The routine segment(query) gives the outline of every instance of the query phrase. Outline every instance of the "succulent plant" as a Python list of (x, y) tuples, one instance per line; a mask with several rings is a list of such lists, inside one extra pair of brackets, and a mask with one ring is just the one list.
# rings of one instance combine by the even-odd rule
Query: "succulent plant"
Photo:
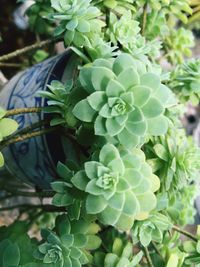
[(159, 187), (159, 178), (153, 174), (149, 165), (145, 162), (145, 158), (143, 152), (135, 148), (132, 152), (128, 151), (122, 151), (121, 154), (113, 144), (106, 144), (101, 150), (99, 156), (99, 160), (86, 162), (84, 166), (84, 170), (77, 172), (72, 179), (74, 186), (87, 193), (86, 202), (86, 210), (88, 214), (96, 214), (99, 221), (105, 224), (112, 225), (122, 230), (126, 230), (131, 228), (135, 219), (142, 219), (148, 217), (148, 213), (156, 206), (156, 198), (154, 193)]
[(173, 193), (169, 195), (169, 199), (168, 206), (166, 210), (166, 211), (168, 215), (177, 225), (181, 225), (182, 226), (190, 224), (194, 224), (195, 220), (195, 216), (197, 212), (194, 205), (195, 201), (195, 200), (199, 194), (199, 190), (196, 186), (195, 184), (192, 184), (187, 186), (187, 188), (183, 188), (183, 189), (176, 193), (176, 197)]
[(26, 266), (28, 264), (33, 262), (34, 260), (32, 253), (33, 254), (34, 249), (36, 249), (37, 245), (37, 243), (32, 239), (28, 236), (27, 231), (28, 230), (27, 223), (20, 221), (21, 222), (18, 221), (6, 227), (7, 226), (1, 226), (0, 229), (0, 266), (5, 267), (15, 266), (16, 267)]
[(164, 36), (168, 34), (169, 30), (169, 29), (166, 22), (166, 16), (165, 12), (162, 11), (152, 10), (152, 12), (148, 14), (146, 26), (144, 30), (144, 34), (147, 40), (155, 40), (156, 37), (160, 36)]
[(34, 3), (27, 9), (26, 13), (28, 17), (29, 26), (30, 30), (38, 34), (44, 34), (49, 35), (52, 33), (53, 29), (53, 23), (47, 19), (48, 15), (53, 12), (53, 9), (51, 7), (51, 2), (48, 0), (34, 0)]
[(191, 48), (194, 46), (194, 37), (191, 31), (183, 28), (180, 28), (176, 30), (177, 31), (171, 30), (168, 36), (167, 34), (163, 40), (163, 45), (165, 50), (167, 51), (166, 56), (170, 62), (176, 65), (178, 62), (178, 64), (182, 64), (184, 60), (184, 56), (190, 57), (192, 54)]
[(110, 14), (110, 20), (108, 32), (108, 35), (111, 41), (114, 45), (118, 45), (118, 41), (122, 46), (129, 47), (130, 44), (136, 41), (134, 40), (137, 39), (137, 36), (140, 31), (139, 22), (133, 19), (133, 17), (131, 11), (129, 10), (128, 12), (127, 10), (119, 20), (116, 15), (113, 13)]
[[(189, 241), (189, 240), (184, 242), (183, 245), (183, 249), (186, 254), (187, 255), (184, 264), (185, 262), (185, 266), (199, 267), (200, 265), (200, 244), (199, 235), (197, 241), (198, 242), (193, 241)], [(198, 228), (199, 230), (199, 227)]]
[(77, 124), (77, 119), (73, 116), (72, 111), (73, 106), (71, 105), (70, 100), (70, 90), (72, 89), (73, 85), (73, 80), (69, 80), (64, 84), (58, 81), (53, 80), (50, 85), (47, 85), (47, 86), (49, 90), (47, 91), (41, 91), (37, 92), (42, 96), (49, 100), (47, 101), (48, 107), (45, 107), (45, 112), (52, 113), (56, 114), (50, 123), (52, 127), (53, 126), (61, 124), (66, 125), (69, 127), (73, 127)]
[(56, 226), (54, 231), (46, 230), (42, 231), (43, 242), (34, 253), (34, 257), (38, 260), (38, 263), (42, 262), (45, 264), (52, 264), (56, 267), (73, 267), (78, 266), (80, 267), (86, 264), (91, 260), (91, 256), (88, 251), (91, 250), (96, 249), (100, 246), (101, 242), (100, 238), (95, 235), (99, 230), (99, 228), (96, 224), (84, 221), (85, 220), (74, 221), (70, 221), (67, 215), (61, 215), (56, 218)]
[(95, 134), (100, 136), (116, 138), (119, 143), (127, 147), (133, 147), (144, 142), (144, 137), (148, 134), (158, 136), (166, 133), (168, 126), (168, 121), (164, 114), (165, 109), (175, 103), (173, 97), (172, 92), (165, 86), (161, 82), (159, 77), (152, 73), (148, 73), (143, 64), (139, 61), (134, 59), (128, 54), (123, 53), (113, 60), (96, 60), (91, 66), (87, 66), (81, 69), (80, 76), (80, 82), (87, 93), (88, 97), (78, 102), (73, 110), (74, 115), (80, 120), (84, 122), (90, 122), (94, 123)]
[(89, 44), (89, 40), (87, 36), (90, 32), (98, 32), (101, 27), (104, 24), (96, 18), (101, 14), (98, 8), (91, 5), (91, 0), (68, 0), (64, 1), (60, 0), (51, 0), (52, 7), (55, 11), (55, 13), (52, 13), (49, 18), (59, 22), (59, 26), (56, 28), (55, 33), (56, 37), (61, 35), (64, 36), (64, 40), (66, 45), (73, 43), (77, 46), (82, 46), (85, 44)]
[(99, 0), (92, 0), (92, 3), (95, 5), (97, 5), (102, 8), (107, 8), (111, 9), (120, 14), (122, 14), (127, 10), (132, 10), (130, 11), (135, 12), (136, 10), (133, 4), (133, 0)]
[(164, 137), (159, 137), (154, 139), (152, 144), (146, 145), (146, 154), (148, 159), (148, 163), (153, 167), (153, 171), (159, 176), (161, 183), (161, 190), (164, 192), (172, 190), (179, 190), (186, 186), (188, 182), (192, 182), (196, 180), (198, 176), (198, 172), (200, 165), (200, 151), (198, 147), (192, 142), (191, 138), (186, 138), (183, 130), (177, 130), (176, 132), (172, 131)]
[(111, 251), (106, 254), (102, 252), (96, 252), (94, 256), (94, 267), (121, 267), (119, 266), (133, 267), (138, 266), (138, 265), (141, 260), (143, 256), (143, 252), (141, 251), (136, 255), (133, 256), (133, 245), (129, 242), (124, 242), (119, 238), (115, 238), (115, 239), (112, 246), (112, 251)]
[[(0, 109), (0, 142), (3, 141), (4, 138), (10, 135), (16, 131), (18, 127), (18, 123), (14, 120), (9, 118), (5, 118), (6, 112), (6, 111), (1, 108)], [(0, 151), (0, 166), (1, 168), (4, 164), (4, 159), (2, 154)]]
[(147, 246), (151, 243), (150, 242), (154, 241), (158, 243), (161, 243), (163, 239), (163, 233), (170, 229), (172, 225), (168, 217), (160, 213), (156, 212), (151, 214), (148, 219), (140, 222), (135, 222), (133, 226), (132, 232), (133, 240), (136, 241), (140, 241), (140, 242), (143, 246)]
[(186, 62), (182, 65), (178, 66), (171, 74), (171, 78), (170, 87), (176, 93), (179, 98), (181, 103), (184, 103), (190, 101), (195, 105), (199, 104), (200, 96), (200, 60), (198, 59), (194, 60), (194, 59)]
[(188, 19), (186, 13), (191, 14), (192, 14), (192, 9), (190, 6), (190, 0), (181, 0), (183, 1), (175, 0), (160, 0), (156, 1), (152, 0), (136, 0), (137, 5), (139, 6), (147, 4), (150, 6), (152, 10), (160, 11), (160, 10), (164, 11), (167, 15), (172, 15), (172, 14), (182, 21), (182, 22), (187, 23)]

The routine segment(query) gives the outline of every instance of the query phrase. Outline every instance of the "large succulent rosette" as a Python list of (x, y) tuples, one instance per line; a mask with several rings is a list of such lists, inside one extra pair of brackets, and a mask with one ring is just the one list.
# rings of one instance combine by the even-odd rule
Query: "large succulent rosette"
[(94, 123), (95, 134), (97, 135), (116, 139), (116, 141), (126, 147), (134, 147), (143, 142), (144, 138), (147, 134), (158, 136), (166, 133), (168, 126), (168, 121), (164, 114), (165, 108), (174, 104), (174, 100), (172, 92), (166, 86), (162, 84), (159, 77), (153, 73), (149, 73), (144, 65), (139, 61), (134, 59), (128, 54), (123, 53), (113, 60), (107, 60), (99, 59), (89, 66), (83, 67), (80, 73), (80, 81), (88, 96), (77, 103), (74, 108), (73, 112), (76, 117), (83, 122)]
[(105, 144), (100, 152), (98, 161), (90, 161), (85, 163), (84, 170), (77, 172), (72, 179), (72, 183), (80, 190), (84, 191), (88, 194), (86, 198), (86, 210), (88, 214), (96, 214), (98, 219), (104, 224), (114, 226), (122, 230), (127, 230), (131, 228), (135, 219), (141, 220), (147, 218), (150, 211), (156, 207), (156, 198), (154, 193), (159, 187), (159, 178), (153, 174), (151, 168), (145, 161), (145, 157), (142, 151), (138, 149), (134, 149), (132, 152), (125, 150), (119, 151), (113, 144)]

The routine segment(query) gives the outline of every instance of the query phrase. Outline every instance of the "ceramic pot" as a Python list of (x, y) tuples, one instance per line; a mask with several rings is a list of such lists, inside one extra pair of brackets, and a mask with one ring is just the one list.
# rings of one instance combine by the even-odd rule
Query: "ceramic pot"
[[(50, 187), (50, 183), (56, 178), (55, 166), (59, 160), (64, 161), (64, 155), (58, 133), (54, 133), (33, 138), (17, 143), (11, 145), (5, 148), (3, 152), (5, 159), (5, 168), (14, 176), (23, 180), (23, 181), (44, 189)], [(24, 71), (16, 75), (8, 82), (0, 93), (0, 106), (8, 110), (17, 108), (36, 107), (44, 107), (46, 104), (46, 100), (40, 97), (38, 93), (39, 90), (47, 90), (47, 85), (53, 80), (67, 81), (66, 79), (72, 78), (77, 64), (77, 59), (75, 55), (69, 51), (68, 51), (63, 54), (55, 56)], [(35, 114), (31, 113), (27, 114), (16, 115), (12, 117), (19, 123), (19, 130), (45, 119), (46, 114), (42, 113)]]

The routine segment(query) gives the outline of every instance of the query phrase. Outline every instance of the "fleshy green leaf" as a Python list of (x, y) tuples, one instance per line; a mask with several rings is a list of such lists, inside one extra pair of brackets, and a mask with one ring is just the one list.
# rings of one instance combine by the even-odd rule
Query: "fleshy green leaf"
[(86, 100), (81, 100), (81, 101), (77, 103), (73, 110), (73, 114), (80, 120), (86, 122), (92, 122), (94, 119), (96, 112), (96, 111), (92, 109), (87, 100), (85, 99)]

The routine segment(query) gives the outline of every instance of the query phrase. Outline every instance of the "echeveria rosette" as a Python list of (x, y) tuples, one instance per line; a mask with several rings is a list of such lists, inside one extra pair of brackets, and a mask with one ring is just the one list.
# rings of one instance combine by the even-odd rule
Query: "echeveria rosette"
[(93, 32), (100, 32), (101, 28), (104, 24), (101, 20), (97, 19), (100, 15), (100, 11), (98, 8), (91, 5), (91, 0), (68, 0), (64, 1), (60, 0), (51, 0), (51, 4), (55, 12), (50, 15), (50, 19), (54, 20), (59, 22), (59, 26), (56, 28), (55, 33), (56, 36), (63, 36), (66, 45), (70, 45), (72, 43), (79, 47), (90, 44), (88, 36)]
[(129, 10), (128, 12), (127, 10), (119, 20), (116, 15), (112, 13), (110, 15), (110, 21), (108, 31), (108, 35), (111, 41), (114, 45), (118, 45), (118, 41), (123, 47), (129, 47), (131, 43), (135, 43), (138, 36), (137, 36), (140, 31), (139, 22), (133, 19), (133, 17), (131, 11)]
[(140, 242), (143, 246), (147, 246), (153, 241), (160, 243), (162, 243), (163, 238), (163, 234), (167, 231), (172, 227), (172, 224), (167, 216), (157, 212), (158, 213), (152, 213), (147, 220), (146, 220), (139, 222), (135, 222), (132, 229), (132, 236), (134, 241), (140, 241)]
[(145, 162), (145, 158), (143, 152), (135, 148), (132, 152), (124, 150), (120, 154), (118, 150), (113, 144), (105, 144), (100, 152), (98, 161), (90, 161), (85, 163), (84, 170), (77, 172), (72, 179), (74, 186), (88, 194), (86, 198), (86, 213), (96, 215), (99, 221), (106, 225), (111, 225), (123, 230), (127, 230), (131, 228), (135, 219), (142, 219), (146, 218), (151, 210), (155, 208), (156, 204), (156, 197), (154, 193), (159, 187), (159, 178), (153, 174), (149, 165)]
[(61, 215), (56, 218), (56, 226), (54, 231), (44, 230), (42, 232), (43, 241), (42, 243), (35, 252), (34, 255), (39, 264), (41, 262), (44, 264), (54, 264), (50, 266), (61, 267), (80, 267), (86, 264), (88, 264), (92, 257), (88, 250), (93, 250), (97, 249), (101, 245), (101, 241), (99, 237), (95, 235), (100, 229), (96, 224), (85, 221), (82, 218), (78, 221), (70, 221), (67, 215)]
[(164, 115), (165, 108), (175, 103), (172, 101), (172, 92), (166, 86), (162, 84), (159, 77), (155, 74), (147, 72), (146, 67), (138, 60), (134, 60), (129, 54), (123, 53), (113, 60), (106, 60), (101, 59), (97, 60), (90, 66), (82, 67), (80, 74), (80, 81), (83, 87), (89, 96), (77, 103), (73, 110), (74, 115), (80, 120), (84, 122), (90, 122), (94, 123), (95, 135), (107, 137), (114, 137), (119, 143), (128, 148), (137, 146), (139, 144), (143, 143), (144, 137), (148, 134), (158, 136), (166, 133), (168, 126), (168, 120)]
[(110, 241), (111, 249), (108, 249), (106, 253), (99, 251), (94, 254), (94, 267), (118, 267), (123, 266), (130, 267), (134, 267), (138, 266), (138, 265), (141, 260), (143, 256), (143, 252), (141, 250), (138, 254), (134, 255), (133, 254), (133, 244), (129, 241), (125, 241), (118, 237), (116, 237), (112, 245), (111, 240), (108, 241)]
[(169, 132), (166, 136), (160, 137), (152, 138), (152, 140), (144, 146), (146, 155), (149, 163), (152, 167), (154, 172), (159, 176), (161, 183), (161, 192), (171, 191), (171, 192), (179, 190), (186, 186), (189, 183), (197, 181), (199, 176), (200, 158), (200, 150), (191, 138), (186, 138), (184, 130), (181, 129)]
[(194, 105), (198, 105), (200, 98), (200, 60), (196, 58), (196, 60), (192, 59), (182, 65), (178, 66), (171, 74), (171, 78), (170, 87), (177, 95), (180, 100), (181, 103), (185, 103), (189, 101), (191, 101)]

